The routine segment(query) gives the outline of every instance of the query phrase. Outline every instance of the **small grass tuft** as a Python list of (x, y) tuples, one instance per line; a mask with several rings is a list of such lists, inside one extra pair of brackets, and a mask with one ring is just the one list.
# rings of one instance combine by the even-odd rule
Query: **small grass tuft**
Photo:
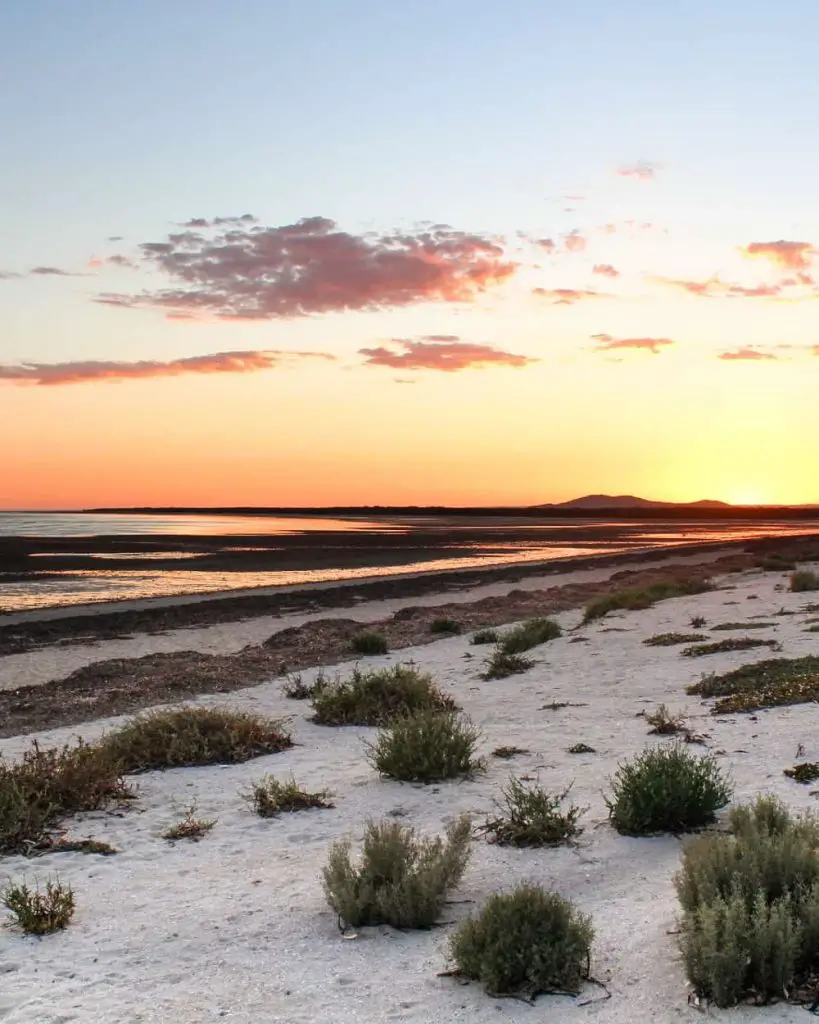
[(753, 621), (748, 622), (730, 622), (718, 624), (711, 627), (712, 631), (725, 631), (748, 630), (773, 628), (775, 624), (767, 622)]
[(17, 923), (25, 933), (39, 936), (64, 930), (72, 919), (75, 909), (75, 896), (70, 886), (64, 886), (58, 880), (47, 879), (44, 891), (40, 891), (39, 886), (31, 890), (25, 883), (7, 885), (0, 893), (0, 902), (14, 917)]
[(766, 647), (772, 650), (781, 650), (781, 646), (777, 640), (761, 639), (750, 637), (737, 637), (709, 643), (697, 644), (682, 650), (681, 654), (686, 657), (699, 657), (722, 653)]
[(694, 756), (680, 743), (646, 750), (631, 760), (620, 764), (612, 782), (612, 798), (606, 800), (612, 825), (618, 832), (628, 835), (645, 835), (663, 832), (679, 833), (693, 830), (713, 821), (717, 810), (729, 802), (733, 787), (724, 776), (715, 758), (710, 755)]
[(649, 734), (664, 735), (675, 735), (686, 731), (683, 713), (672, 714), (665, 704), (661, 704), (655, 711), (645, 714), (646, 722), (651, 726)]
[(601, 618), (614, 610), (643, 610), (653, 606), (656, 602), (677, 597), (687, 596), (704, 593), (713, 589), (713, 584), (707, 579), (693, 577), (655, 583), (645, 587), (620, 590), (594, 600), (586, 606), (584, 616), (585, 623)]
[(520, 654), (511, 654), (503, 651), (499, 644), (485, 662), (485, 670), (481, 678), (488, 680), (506, 678), (512, 675), (524, 673), (535, 664), (534, 660)]
[(814, 702), (819, 701), (819, 656), (806, 656), (793, 659), (772, 659), (749, 664), (722, 675), (710, 674), (688, 688), (687, 693), (704, 697), (718, 697), (711, 713), (716, 715), (729, 713), (754, 711), (764, 708)]
[(431, 634), (457, 635), (463, 631), (460, 623), (450, 618), (436, 618), (430, 623), (429, 630)]
[(107, 842), (93, 839), (75, 840), (67, 838), (58, 838), (40, 852), (45, 853), (64, 853), (77, 852), (107, 856), (115, 855), (119, 852), (116, 848)]
[(492, 895), (477, 916), (460, 923), (451, 940), (451, 954), (456, 967), (454, 975), (479, 981), (489, 996), (515, 996), (531, 1002), (539, 993), (577, 994), (588, 976), (593, 930), (590, 918), (580, 913), (570, 901), (537, 885), (523, 883), (510, 892)]
[(689, 622), (690, 626), (695, 629), (700, 629), (704, 628), (707, 624), (706, 618), (700, 615), (692, 616)]
[(689, 643), (694, 644), (708, 639), (704, 634), (694, 633), (679, 633), (673, 632), (654, 635), (642, 641), (644, 645), (653, 646), (671, 646)]
[(136, 717), (124, 726), (105, 735), (100, 744), (113, 763), (126, 774), (188, 766), (237, 763), (284, 750), (292, 746), (292, 740), (280, 722), (249, 713), (242, 713), (220, 708), (184, 707), (179, 709), (150, 712)]
[(562, 636), (562, 630), (558, 623), (546, 618), (535, 618), (520, 624), (502, 635), (498, 641), (500, 649), (504, 654), (511, 655), (521, 654), (535, 647)]
[(368, 762), (383, 776), (401, 781), (429, 783), (460, 777), (470, 777), (485, 769), (485, 762), (475, 757), (475, 750), (481, 734), (471, 721), (458, 713), (427, 710), (393, 718), (372, 743), (365, 743)]
[(570, 787), (559, 793), (549, 793), (538, 785), (528, 785), (513, 776), (503, 791), (503, 803), (498, 805), (501, 815), (488, 820), (481, 829), (494, 843), (523, 847), (535, 847), (568, 843), (582, 831), (576, 823), (586, 808), (570, 805), (564, 810), (562, 805), (568, 795)]
[(596, 749), (583, 742), (579, 742), (569, 747), (567, 753), (573, 754), (596, 753)]
[(386, 924), (399, 929), (429, 929), (438, 921), (449, 893), (461, 881), (470, 853), (471, 821), (463, 815), (447, 828), (445, 837), (421, 838), (413, 828), (395, 822), (367, 823), (360, 863), (355, 865), (351, 862), (349, 841), (336, 842), (331, 846), (328, 861), (322, 873), (325, 896), (343, 928)]
[(364, 630), (353, 637), (350, 643), (351, 650), (354, 652), (363, 656), (370, 656), (383, 655), (388, 653), (388, 645), (387, 638), (381, 633), (369, 630)]
[(333, 795), (325, 790), (312, 793), (302, 790), (292, 776), (285, 782), (281, 782), (271, 776), (266, 776), (254, 783), (250, 792), (243, 796), (258, 816), (266, 818), (274, 817), (284, 812), (288, 813), (317, 808), (329, 809), (335, 806), (329, 798)]
[(493, 629), (482, 629), (474, 633), (471, 642), (474, 645), (485, 645), (498, 643), (499, 638), (499, 634), (497, 630)]
[(792, 573), (789, 584), (791, 592), (806, 592), (819, 590), (819, 573), (808, 570), (799, 570)]
[(183, 819), (172, 826), (161, 837), (171, 842), (185, 839), (197, 841), (210, 832), (216, 824), (216, 819), (208, 820), (195, 818), (196, 808), (193, 804), (187, 811)]
[(492, 752), (492, 756), (501, 759), (510, 759), (517, 756), (527, 754), (530, 752), (528, 749), (520, 748), (516, 746), (501, 746), (496, 748)]
[(337, 679), (323, 687), (312, 699), (314, 714), (313, 721), (320, 725), (340, 726), (344, 725), (373, 726), (385, 725), (392, 717), (424, 710), (455, 711), (457, 707), (452, 697), (442, 693), (433, 682), (431, 676), (405, 664), (372, 671), (354, 670), (351, 677), (346, 680)]
[(300, 674), (291, 675), (282, 686), (282, 690), (286, 698), (296, 700), (306, 700), (311, 699), (324, 688), (325, 688), (328, 682), (323, 670), (320, 670), (314, 680), (312, 684), (305, 684)]
[(809, 784), (819, 779), (819, 763), (804, 762), (784, 771), (786, 776), (802, 784)]

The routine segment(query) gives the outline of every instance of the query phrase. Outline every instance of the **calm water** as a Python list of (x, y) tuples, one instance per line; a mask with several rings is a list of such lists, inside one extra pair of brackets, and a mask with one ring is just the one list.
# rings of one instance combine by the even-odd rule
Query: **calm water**
[[(677, 523), (602, 521), (528, 523), (483, 521), (480, 529), (492, 531), (491, 543), (458, 542), (457, 535), (470, 527), (455, 520), (403, 520), (375, 521), (293, 517), (159, 516), (144, 515), (0, 513), (0, 536), (90, 537), (86, 550), (94, 553), (94, 536), (140, 535), (145, 537), (175, 535), (197, 536), (280, 535), (321, 531), (380, 533), (384, 543), (384, 533), (411, 531), (413, 526), (426, 529), (435, 522), (455, 537), (434, 560), (418, 560), (409, 553), (399, 564), (278, 571), (213, 571), (178, 568), (153, 570), (147, 564), (133, 570), (104, 568), (110, 553), (98, 552), (99, 568), (56, 572), (5, 582), (0, 570), (0, 613), (118, 600), (166, 597), (251, 588), (393, 576), (404, 573), (470, 568), (617, 553), (690, 543), (736, 540), (767, 535), (801, 534), (817, 529), (816, 523)], [(143, 552), (134, 556), (118, 553), (116, 557), (196, 558), (190, 552)], [(523, 526), (529, 531), (526, 538), (510, 537), (513, 530), (519, 535)]]

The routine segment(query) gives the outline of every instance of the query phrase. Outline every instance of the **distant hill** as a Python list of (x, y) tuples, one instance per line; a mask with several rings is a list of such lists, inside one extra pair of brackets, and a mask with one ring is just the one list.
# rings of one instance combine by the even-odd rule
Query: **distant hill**
[(714, 500), (703, 500), (687, 503), (656, 501), (629, 495), (605, 495), (597, 494), (585, 496), (561, 503), (545, 503), (533, 507), (541, 509), (624, 509), (669, 508), (713, 509), (734, 507), (727, 503)]

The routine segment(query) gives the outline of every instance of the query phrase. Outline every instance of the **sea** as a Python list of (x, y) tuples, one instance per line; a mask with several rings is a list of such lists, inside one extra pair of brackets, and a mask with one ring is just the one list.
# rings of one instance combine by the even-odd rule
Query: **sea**
[[(755, 537), (799, 535), (818, 529), (814, 522), (669, 522), (621, 520), (524, 520), (484, 517), (467, 521), (456, 517), (369, 517), (189, 515), (156, 514), (0, 512), (0, 614), (118, 601), (173, 597), (388, 577), (411, 573), (488, 567), (640, 551), (690, 544), (741, 540)], [(391, 536), (420, 529), (445, 531), (447, 542), (433, 548), (429, 557), (419, 558), (410, 543), (404, 556), (399, 549), (388, 565), (382, 559), (355, 558), (356, 565), (253, 570), (212, 570), (195, 568), (196, 550), (151, 550), (151, 539), (225, 537), (225, 550), (231, 550), (231, 538), (242, 538), (242, 551), (253, 552), (252, 537), (305, 537), (321, 533), (323, 544), (330, 534), (343, 546), (344, 535), (355, 533), (358, 548), (372, 536), (373, 548), (389, 546)], [(88, 539), (80, 547), (85, 563), (92, 556), (92, 568), (12, 572), (2, 562), (3, 541), (9, 538), (37, 538), (58, 543), (67, 538)], [(133, 554), (95, 547), (95, 538), (143, 538)], [(174, 568), (152, 567), (151, 561), (178, 561)], [(132, 557), (140, 563), (134, 570), (122, 567), (122, 561)], [(120, 563), (115, 570), (105, 565), (114, 558)]]

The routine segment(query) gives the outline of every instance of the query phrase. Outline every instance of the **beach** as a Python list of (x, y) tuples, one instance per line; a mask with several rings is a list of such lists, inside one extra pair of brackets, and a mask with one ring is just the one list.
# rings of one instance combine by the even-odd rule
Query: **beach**
[[(723, 671), (766, 656), (768, 650), (720, 653), (694, 662), (673, 649), (644, 646), (651, 634), (687, 629), (691, 616), (702, 615), (710, 624), (751, 618), (772, 624), (759, 633), (778, 641), (787, 657), (818, 652), (819, 640), (804, 627), (810, 596), (787, 591), (787, 574), (746, 565), (728, 572), (723, 561), (714, 590), (581, 625), (583, 595), (631, 582), (638, 570), (584, 569), (561, 576), (560, 586), (577, 588), (574, 606), (552, 612), (565, 635), (534, 650), (535, 665), (524, 674), (492, 681), (482, 679), (484, 649), (471, 645), (469, 634), (408, 645), (366, 660), (366, 668), (410, 663), (433, 676), (480, 728), (489, 771), (471, 780), (424, 786), (384, 781), (367, 764), (361, 742), (375, 731), (361, 727), (327, 728), (309, 722), (309, 705), (285, 698), (280, 674), (228, 692), (188, 693), (188, 704), (257, 712), (286, 722), (296, 744), (291, 749), (236, 765), (149, 772), (138, 777), (138, 800), (125, 812), (84, 814), (67, 825), (70, 836), (106, 840), (120, 852), (105, 858), (79, 853), (2, 858), (3, 874), (16, 879), (57, 873), (75, 889), (78, 911), (67, 931), (36, 941), (10, 928), (0, 929), (0, 1010), (9, 1024), (212, 1021), (351, 1024), (365, 1020), (406, 1022), (526, 1021), (544, 1013), (562, 1021), (675, 1021), (695, 1015), (675, 949), (676, 902), (672, 881), (683, 840), (677, 837), (625, 838), (608, 826), (604, 794), (618, 763), (653, 741), (642, 714), (662, 703), (681, 713), (734, 779), (736, 801), (772, 791), (798, 810), (817, 806), (813, 791), (783, 776), (801, 744), (807, 759), (819, 760), (819, 710), (815, 704), (718, 717), (684, 689), (705, 671)], [(439, 833), (461, 811), (482, 822), (512, 771), (558, 791), (570, 785), (572, 801), (587, 808), (577, 846), (537, 850), (511, 850), (475, 837), (469, 868), (439, 928), (403, 934), (380, 926), (343, 938), (323, 897), (319, 876), (331, 842), (346, 837), (359, 841), (365, 821), (391, 814), (429, 834)], [(596, 926), (591, 974), (605, 987), (589, 984), (578, 998), (543, 996), (534, 1009), (519, 1002), (489, 998), (478, 987), (446, 978), (448, 936), (457, 922), (480, 907), (489, 894), (524, 880), (541, 882), (574, 899)], [(328, 619), (326, 608), (316, 613), (268, 616), (68, 647), (50, 646), (0, 660), (0, 683), (8, 697), (27, 679), (26, 700), (74, 671), (184, 652), (229, 659), (277, 634)], [(556, 578), (535, 577), (412, 598), (408, 621), (458, 607), (467, 623), (480, 607), (504, 620), (504, 600), (543, 602)], [(240, 796), (266, 772), (334, 793), (334, 808), (259, 820)], [(43, 746), (96, 738), (126, 718), (106, 716), (62, 727), (25, 728), (0, 741), (3, 756), (15, 759), (34, 738)], [(200, 842), (169, 844), (160, 835), (190, 807), (217, 824)], [(409, 602), (395, 597), (361, 602), (336, 616), (362, 623), (390, 621)], [(709, 1013), (736, 1022), (802, 1020), (805, 1009), (784, 1004)], [(640, 566), (641, 573), (712, 571), (723, 551)], [(511, 743), (527, 751), (511, 762), (492, 758), (491, 750)], [(357, 663), (348, 656), (336, 659), (332, 671), (347, 675)], [(595, 753), (567, 753), (579, 741)], [(300, 669), (307, 683), (318, 670)]]

